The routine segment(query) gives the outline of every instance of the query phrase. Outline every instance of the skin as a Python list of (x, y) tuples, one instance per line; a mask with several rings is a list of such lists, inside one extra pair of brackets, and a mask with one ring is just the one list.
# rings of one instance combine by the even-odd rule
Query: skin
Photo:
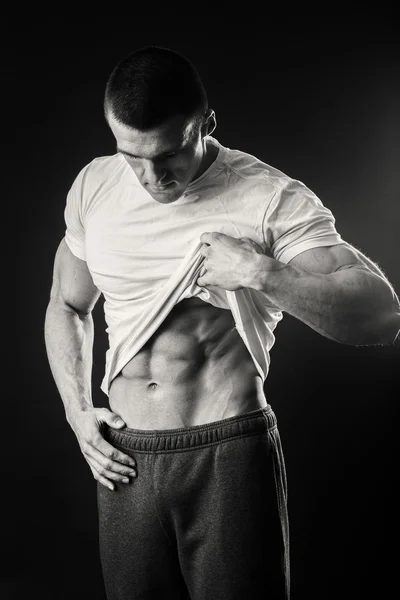
[[(101, 433), (103, 422), (116, 429), (127, 426), (139, 429), (164, 429), (196, 425), (241, 414), (266, 405), (262, 382), (244, 343), (237, 332), (231, 312), (215, 307), (197, 298), (188, 298), (176, 305), (158, 330), (110, 384), (109, 409), (93, 407), (91, 392), (93, 333), (92, 311), (101, 293), (94, 285), (86, 263), (74, 256), (62, 239), (55, 257), (53, 281), (45, 322), (45, 340), (50, 366), (65, 407), (66, 415), (95, 479), (112, 490), (116, 483), (129, 483), (136, 474), (134, 460), (105, 441)], [(229, 291), (247, 287), (263, 292), (276, 304), (326, 337), (348, 344), (391, 344), (399, 333), (400, 315), (398, 299), (386, 278), (375, 264), (354, 248), (343, 245), (306, 250), (286, 265), (265, 254), (260, 246), (248, 238), (238, 239), (216, 232), (204, 232), (201, 238), (205, 260), (197, 283), (202, 286), (218, 286)], [(188, 184), (203, 173), (216, 157), (206, 138), (215, 128), (215, 115), (210, 110), (198, 128), (192, 120), (177, 116), (158, 128), (144, 132), (121, 126), (109, 113), (108, 122), (117, 144), (142, 185), (157, 203), (172, 203), (184, 194)]]
[[(205, 137), (213, 132), (216, 126), (215, 115), (213, 111), (209, 110), (200, 128), (195, 119), (177, 115), (157, 128), (143, 132), (139, 130), (130, 129), (118, 123), (110, 111), (107, 116), (108, 123), (117, 143), (117, 150), (122, 153), (144, 189), (159, 203), (167, 204), (175, 201), (184, 194), (189, 183), (200, 176), (210, 165), (216, 157), (215, 147), (207, 144)], [(155, 186), (164, 186), (160, 190)]]

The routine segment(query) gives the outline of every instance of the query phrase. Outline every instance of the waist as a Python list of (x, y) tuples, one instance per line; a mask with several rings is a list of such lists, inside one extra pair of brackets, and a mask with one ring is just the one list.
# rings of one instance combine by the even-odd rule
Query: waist
[(267, 406), (262, 380), (254, 371), (254, 367), (246, 370), (245, 365), (230, 371), (221, 370), (215, 371), (207, 366), (199, 368), (196, 373), (191, 372), (189, 376), (185, 376), (172, 365), (169, 373), (164, 372), (150, 380), (143, 377), (124, 377), (121, 372), (113, 381), (110, 388), (109, 401), (111, 410), (122, 417), (128, 427), (143, 430), (167, 429), (197, 426), (237, 416)]
[(118, 430), (105, 426), (103, 435), (112, 445), (138, 452), (177, 452), (223, 442), (230, 439), (271, 431), (277, 427), (277, 419), (271, 407), (268, 403), (265, 407), (261, 408), (233, 417), (211, 422), (203, 425), (185, 427), (166, 430), (141, 430), (128, 427)]

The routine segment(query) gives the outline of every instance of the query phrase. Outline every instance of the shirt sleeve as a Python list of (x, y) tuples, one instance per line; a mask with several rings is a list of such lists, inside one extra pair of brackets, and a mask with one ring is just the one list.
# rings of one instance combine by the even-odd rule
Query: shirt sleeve
[(67, 195), (66, 204), (64, 212), (64, 218), (66, 226), (65, 235), (65, 240), (71, 252), (81, 260), (85, 260), (85, 234), (83, 214), (83, 194), (84, 176), (87, 168), (83, 168), (75, 179)]
[(336, 230), (334, 217), (332, 213), (311, 190), (298, 180), (289, 179), (285, 185), (279, 189), (268, 204), (263, 216), (262, 229), (265, 244), (271, 251), (276, 260), (287, 263), (297, 255), (306, 250), (317, 247), (334, 245), (344, 243), (340, 235)]

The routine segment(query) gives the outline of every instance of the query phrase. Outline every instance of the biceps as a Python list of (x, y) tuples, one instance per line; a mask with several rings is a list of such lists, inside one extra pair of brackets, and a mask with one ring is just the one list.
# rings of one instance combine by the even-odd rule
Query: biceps
[(356, 248), (347, 243), (326, 247), (315, 248), (304, 251), (292, 259), (289, 263), (306, 271), (318, 273), (331, 273), (346, 268), (357, 267), (366, 269), (384, 278), (384, 275), (377, 265)]
[(54, 265), (53, 281), (51, 293), (51, 300), (69, 306), (79, 314), (86, 315), (90, 313), (94, 307), (101, 293), (94, 284), (90, 273), (85, 261), (78, 258), (73, 254), (63, 239), (60, 243), (56, 253)]

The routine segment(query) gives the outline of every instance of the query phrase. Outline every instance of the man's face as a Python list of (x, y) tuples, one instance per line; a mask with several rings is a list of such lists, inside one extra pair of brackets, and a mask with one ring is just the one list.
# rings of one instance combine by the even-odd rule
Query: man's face
[(179, 116), (174, 117), (158, 127), (143, 132), (120, 124), (109, 113), (108, 122), (117, 142), (117, 151), (122, 153), (143, 187), (156, 201), (165, 204), (172, 203), (183, 195), (188, 185), (196, 176), (200, 168), (203, 156), (203, 149), (201, 128), (195, 118), (190, 118)]

